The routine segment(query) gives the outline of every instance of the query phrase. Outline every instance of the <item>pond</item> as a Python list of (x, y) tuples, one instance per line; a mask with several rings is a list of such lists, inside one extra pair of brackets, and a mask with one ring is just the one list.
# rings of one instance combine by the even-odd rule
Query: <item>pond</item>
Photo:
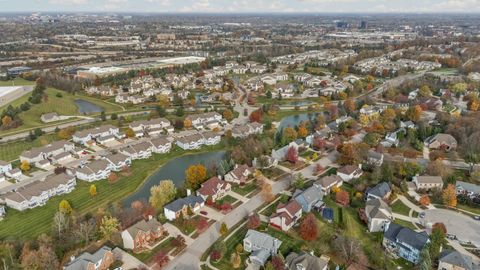
[(290, 127), (294, 127), (299, 125), (302, 122), (311, 120), (313, 121), (318, 114), (317, 112), (313, 113), (305, 113), (294, 115), (284, 117), (280, 122), (279, 126), (278, 126), (277, 130), (280, 130), (290, 126)]
[(293, 106), (307, 106), (317, 104), (317, 103), (310, 101), (296, 101), (288, 103), (284, 104), (286, 105)]
[(98, 113), (103, 111), (103, 108), (95, 104), (85, 100), (81, 99), (77, 99), (74, 101), (78, 108), (79, 113), (83, 114), (87, 114)]
[(216, 164), (226, 157), (226, 151), (217, 151), (213, 152), (209, 152), (187, 155), (175, 158), (166, 163), (150, 176), (140, 188), (136, 192), (125, 199), (123, 203), (125, 207), (129, 207), (133, 201), (140, 200), (148, 201), (150, 194), (150, 190), (153, 185), (157, 185), (162, 180), (168, 179), (172, 180), (177, 187), (181, 187), (183, 185), (185, 178), (185, 170), (191, 165), (202, 164), (208, 168), (214, 164)]

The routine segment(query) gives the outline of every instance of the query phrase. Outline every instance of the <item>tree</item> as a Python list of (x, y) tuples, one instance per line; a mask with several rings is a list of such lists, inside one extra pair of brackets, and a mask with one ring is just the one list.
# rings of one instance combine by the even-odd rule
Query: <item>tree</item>
[(186, 246), (186, 242), (185, 238), (181, 235), (180, 234), (178, 235), (172, 240), (172, 244), (173, 246), (178, 248), (182, 248)]
[(259, 109), (254, 111), (250, 114), (249, 119), (249, 121), (252, 122), (256, 122), (261, 123), (263, 118), (263, 112)]
[(221, 231), (219, 231), (222, 236), (226, 236), (228, 232), (228, 228), (226, 224), (226, 223), (223, 222), (221, 225), (220, 230)]
[(422, 196), (419, 201), (420, 204), (425, 207), (429, 205), (430, 203), (430, 199), (428, 195), (422, 195)]
[(347, 191), (343, 190), (340, 190), (335, 194), (336, 198), (336, 202), (344, 206), (347, 206), (350, 202), (349, 193)]
[(102, 121), (106, 121), (106, 115), (104, 111), (102, 111), (100, 117)]
[(418, 122), (420, 119), (422, 111), (422, 108), (418, 105), (414, 105), (416, 106), (411, 107), (406, 111), (406, 115), (408, 119), (414, 122)]
[(424, 85), (420, 87), (419, 92), (418, 92), (420, 96), (424, 97), (428, 97), (432, 95), (432, 93), (429, 86), (428, 85)]
[(314, 136), (312, 146), (313, 144), (313, 148), (317, 150), (322, 150), (324, 149), (326, 145), (326, 141), (319, 136)]
[(30, 163), (27, 161), (25, 160), (21, 162), (20, 169), (25, 172), (30, 170), (31, 166), (30, 168)]
[(285, 263), (282, 257), (278, 255), (274, 255), (271, 260), (273, 266), (275, 270), (285, 270)]
[(12, 118), (10, 116), (6, 115), (2, 118), (2, 126), (9, 126), (12, 122)]
[(52, 246), (51, 239), (48, 238), (44, 240), (41, 238), (45, 235), (42, 235), (38, 237), (39, 246), (37, 250), (31, 250), (29, 244), (25, 244), (22, 251), (21, 260), (21, 265), (23, 269), (36, 269), (40, 270), (45, 269), (58, 269), (59, 265), (58, 259)]
[(352, 238), (348, 238), (344, 236), (341, 235), (335, 239), (334, 242), (334, 247), (337, 252), (339, 252), (340, 256), (346, 260), (347, 261), (347, 265), (351, 264), (357, 257), (357, 254), (359, 254), (361, 250), (359, 243), (354, 239)]
[(339, 149), (340, 154), (339, 163), (342, 165), (353, 165), (358, 164), (359, 160), (357, 150), (353, 144), (349, 143), (340, 146)]
[(231, 254), (231, 258), (230, 261), (234, 269), (236, 269), (240, 267), (241, 263), (241, 258), (239, 254), (235, 252)]
[(112, 184), (113, 183), (115, 183), (118, 179), (118, 177), (116, 173), (115, 172), (111, 172), (109, 176), (108, 177), (108, 182)]
[(92, 217), (92, 219), (84, 221), (78, 224), (77, 228), (74, 232), (74, 234), (82, 240), (87, 245), (88, 245), (90, 240), (92, 239), (96, 232), (96, 226), (95, 221)]
[(318, 235), (318, 228), (317, 221), (315, 217), (312, 213), (308, 213), (302, 220), (300, 224), (300, 236), (306, 241), (312, 241), (316, 239)]
[(93, 184), (92, 184), (89, 189), (90, 196), (93, 198), (94, 197), (96, 197), (97, 193), (97, 189), (95, 185)]
[(356, 106), (355, 102), (351, 99), (347, 99), (343, 104), (344, 107), (347, 113), (351, 114), (352, 113), (356, 110)]
[(196, 225), (197, 232), (201, 233), (205, 231), (208, 227), (208, 222), (204, 217), (200, 217)]
[(207, 172), (206, 167), (200, 164), (196, 164), (198, 165), (193, 165), (189, 166), (185, 172), (186, 177), (186, 181), (187, 187), (194, 189), (197, 189), (200, 185), (202, 183), (206, 180), (207, 176)]
[(128, 128), (125, 130), (125, 135), (129, 138), (134, 138), (135, 136), (135, 132), (132, 130), (134, 129)]
[(229, 109), (227, 109), (222, 112), (224, 113), (222, 113), (224, 118), (229, 122), (233, 120), (233, 112)]
[(297, 149), (294, 146), (290, 146), (287, 151), (287, 152), (285, 156), (285, 160), (293, 164), (296, 164), (298, 160), (298, 153)]
[(443, 179), (452, 173), (452, 171), (449, 167), (444, 165), (442, 160), (440, 159), (438, 159), (433, 161), (428, 164), (425, 173), (426, 171), (426, 174), (434, 176), (441, 176)]
[(192, 120), (191, 122), (190, 118), (185, 118), (183, 124), (185, 128), (189, 128), (192, 127)]
[(263, 183), (261, 187), (261, 195), (263, 199), (265, 202), (269, 202), (273, 201), (275, 197), (272, 192), (272, 188), (270, 184), (268, 183)]
[(60, 139), (67, 140), (71, 138), (71, 137), (75, 132), (75, 128), (73, 127), (67, 127), (69, 128), (65, 128), (61, 129), (58, 133), (58, 136)]
[(114, 234), (118, 232), (120, 227), (120, 223), (117, 218), (110, 216), (105, 215), (102, 219), (100, 224), (99, 231), (102, 237), (107, 240), (110, 240), (113, 235)]
[(447, 188), (445, 188), (442, 194), (442, 198), (444, 203), (447, 207), (454, 208), (456, 207), (457, 203), (457, 196), (455, 186), (451, 184), (448, 184)]
[(247, 223), (247, 228), (252, 229), (256, 229), (261, 225), (261, 221), (259, 215), (257, 213), (253, 213), (249, 215)]
[(171, 201), (175, 198), (177, 191), (177, 190), (172, 180), (163, 180), (159, 182), (159, 185), (155, 185), (151, 187), (150, 192), (150, 196), (149, 201), (152, 206), (153, 207), (157, 210), (161, 210), (163, 206)]
[(419, 263), (420, 267), (421, 270), (430, 270), (432, 266), (432, 263), (430, 254), (428, 246), (426, 247), (424, 247), (420, 254), (420, 259)]
[(62, 200), (59, 204), (59, 210), (60, 212), (68, 215), (71, 214), (72, 210), (72, 208), (68, 201), (66, 200)]
[(60, 211), (56, 212), (54, 217), (53, 220), (53, 225), (54, 233), (55, 231), (57, 237), (60, 238), (63, 236), (64, 232), (66, 232), (70, 225), (70, 219), (68, 215)]
[(170, 260), (168, 254), (162, 250), (161, 250), (155, 255), (154, 260), (156, 264), (157, 264), (159, 268), (161, 268), (165, 266), (169, 263)]
[(295, 129), (291, 127), (287, 127), (283, 130), (282, 139), (282, 143), (285, 144), (296, 140), (297, 138), (297, 133)]
[(244, 250), (243, 246), (240, 242), (239, 245), (238, 243), (235, 249), (238, 254), (241, 254)]
[(308, 131), (306, 127), (304, 125), (300, 125), (300, 126), (297, 133), (300, 138), (304, 138), (308, 135)]

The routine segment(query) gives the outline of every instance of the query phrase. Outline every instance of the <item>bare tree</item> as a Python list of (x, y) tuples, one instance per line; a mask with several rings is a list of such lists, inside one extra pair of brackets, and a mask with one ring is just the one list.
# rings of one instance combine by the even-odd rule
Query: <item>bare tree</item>
[(64, 235), (62, 234), (69, 228), (70, 224), (70, 219), (68, 215), (59, 211), (55, 214), (53, 222), (53, 227), (59, 238)]
[(95, 233), (95, 229), (96, 229), (95, 223), (93, 219), (92, 219), (79, 223), (77, 228), (74, 233), (77, 236), (82, 240), (85, 241), (85, 244), (88, 245), (90, 240), (92, 239)]
[(357, 259), (357, 255), (360, 251), (360, 246), (358, 242), (354, 239), (345, 237), (343, 236), (339, 236), (338, 238), (334, 240), (334, 246), (338, 253), (339, 252), (346, 260), (348, 265), (350, 264)]

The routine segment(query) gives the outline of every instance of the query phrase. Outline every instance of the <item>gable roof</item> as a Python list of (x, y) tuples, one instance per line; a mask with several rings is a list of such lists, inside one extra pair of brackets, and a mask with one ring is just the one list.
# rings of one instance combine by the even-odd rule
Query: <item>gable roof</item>
[(172, 211), (177, 212), (187, 205), (191, 207), (194, 207), (196, 203), (203, 203), (204, 199), (200, 196), (197, 196), (191, 195), (184, 198), (180, 198), (164, 206), (164, 208), (165, 208)]
[(359, 166), (355, 165), (347, 165), (338, 169), (337, 172), (342, 173), (348, 175), (349, 175), (357, 171), (358, 170), (360, 170)]
[(418, 250), (422, 250), (429, 241), (428, 235), (424, 232), (418, 233), (410, 229), (394, 223), (391, 223), (388, 228), (384, 233), (384, 238), (386, 238), (393, 242), (400, 243), (404, 243)]
[(227, 189), (229, 185), (227, 182), (221, 180), (217, 177), (213, 177), (203, 183), (198, 191), (198, 193), (204, 196), (212, 196), (221, 190)]
[(389, 213), (391, 217), (392, 211), (390, 207), (381, 199), (374, 199), (366, 202), (365, 211), (366, 215), (371, 218), (385, 219), (389, 219), (391, 218), (384, 213)]
[(433, 176), (426, 175), (422, 176), (416, 176), (417, 182), (420, 184), (442, 184), (443, 186), (443, 181), (441, 177), (439, 176)]
[(448, 249), (443, 251), (440, 255), (439, 260), (440, 262), (444, 262), (455, 266), (464, 268), (466, 270), (473, 270), (475, 266), (474, 265), (471, 257), (463, 254), (455, 250), (448, 250)]
[(63, 269), (66, 270), (83, 270), (87, 269), (88, 264), (91, 263), (95, 264), (99, 261), (104, 258), (106, 252), (111, 252), (111, 248), (110, 248), (106, 246), (102, 246), (101, 248), (92, 254), (88, 252), (85, 252), (78, 257), (76, 258)]
[(140, 231), (146, 232), (155, 231), (159, 228), (157, 227), (162, 227), (162, 224), (154, 218), (152, 218), (147, 221), (143, 219), (138, 222), (125, 230), (133, 237), (134, 239), (137, 234)]
[(254, 230), (249, 229), (245, 237), (252, 245), (271, 252), (276, 252), (282, 243), (283, 242), (265, 233)]
[(335, 183), (341, 182), (342, 180), (340, 176), (336, 175), (331, 175), (323, 177), (316, 182), (316, 183), (320, 185), (321, 187), (326, 188), (331, 185)]
[(306, 270), (314, 270), (323, 269), (328, 265), (328, 261), (305, 252), (296, 253), (294, 252), (290, 252), (285, 259), (285, 264), (287, 265), (288, 269), (292, 269), (293, 270), (298, 269), (297, 266), (300, 265), (304, 267), (303, 269)]
[(386, 182), (381, 182), (372, 188), (368, 189), (367, 189), (366, 193), (378, 197), (382, 198), (391, 191), (390, 185)]
[(320, 188), (315, 185), (313, 185), (304, 191), (300, 191), (296, 194), (293, 195), (294, 199), (302, 205), (313, 205), (320, 201), (322, 201), (323, 197), (323, 192)]

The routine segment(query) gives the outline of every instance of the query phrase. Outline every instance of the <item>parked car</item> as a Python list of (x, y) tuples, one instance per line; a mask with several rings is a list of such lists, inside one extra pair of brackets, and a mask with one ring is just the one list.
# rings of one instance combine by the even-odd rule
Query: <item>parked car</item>
[(425, 212), (421, 212), (419, 215), (420, 218), (424, 218), (425, 216)]
[(480, 216), (477, 215), (473, 217), (475, 220), (480, 220)]
[(456, 240), (457, 238), (455, 235), (451, 234), (447, 234), (446, 237), (451, 240)]
[(208, 215), (208, 212), (206, 211), (200, 211), (200, 214), (204, 215)]

